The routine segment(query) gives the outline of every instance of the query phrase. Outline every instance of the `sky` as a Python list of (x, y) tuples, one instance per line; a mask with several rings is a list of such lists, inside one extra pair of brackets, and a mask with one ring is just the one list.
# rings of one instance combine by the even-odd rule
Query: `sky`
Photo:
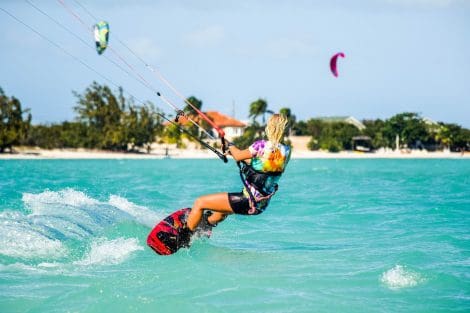
[[(287, 106), (299, 120), (328, 116), (353, 116), (359, 119), (386, 119), (403, 112), (416, 112), (427, 118), (470, 128), (470, 0), (331, 0), (327, 1), (303, 0), (155, 0), (151, 1), (31, 0), (0, 0), (0, 86), (7, 95), (19, 98), (23, 106), (31, 109), (34, 123), (50, 123), (72, 120), (76, 115), (73, 109), (77, 101), (72, 91), (82, 93), (94, 81), (117, 90), (117, 86), (123, 87), (127, 97), (133, 97), (137, 103), (150, 101), (167, 113), (174, 111), (155, 94), (157, 90), (176, 106), (183, 107), (183, 102), (151, 69), (156, 69), (184, 97), (194, 96), (203, 101), (203, 110), (216, 110), (243, 120), (248, 119), (249, 104), (262, 97), (273, 111)], [(97, 18), (110, 23), (110, 47), (100, 56), (95, 52), (93, 35), (90, 30)], [(344, 52), (345, 58), (338, 61), (339, 77), (334, 77), (329, 70), (329, 60), (336, 52)], [(147, 67), (128, 50), (121, 42), (130, 48), (151, 67)], [(9, 13), (28, 26), (23, 25), (5, 12)]]

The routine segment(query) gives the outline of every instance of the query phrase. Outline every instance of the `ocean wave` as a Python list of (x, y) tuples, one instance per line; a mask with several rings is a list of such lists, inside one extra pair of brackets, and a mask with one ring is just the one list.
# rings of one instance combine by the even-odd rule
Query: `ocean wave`
[(127, 213), (135, 218), (135, 220), (144, 225), (149, 227), (153, 227), (159, 220), (163, 218), (163, 217), (145, 207), (137, 205), (131, 202), (124, 198), (115, 195), (111, 195), (108, 202), (111, 205)]
[(386, 271), (382, 274), (380, 279), (382, 283), (386, 285), (389, 289), (397, 289), (415, 287), (424, 280), (419, 273), (412, 271), (401, 265), (397, 265), (394, 267)]
[(94, 241), (96, 236), (100, 236), (105, 228), (127, 221), (133, 221), (149, 227), (153, 226), (162, 216), (145, 207), (137, 205), (124, 198), (112, 194), (107, 202), (98, 200), (88, 196), (83, 192), (68, 188), (57, 191), (45, 191), (37, 194), (25, 193), (22, 198), (27, 213), (12, 211), (6, 211), (0, 212), (0, 255), (14, 258), (27, 259), (55, 260), (66, 257), (70, 254), (67, 242), (72, 240), (77, 242)]
[[(16, 230), (12, 230), (5, 233), (4, 228), (1, 230), (0, 249), (0, 254), (17, 258), (25, 258), (29, 257), (40, 258), (57, 258), (65, 256), (67, 254), (67, 250), (60, 241), (47, 238), (33, 231), (21, 230), (23, 231)], [(23, 238), (23, 240), (19, 240), (18, 238)]]
[(47, 190), (43, 192), (38, 194), (24, 193), (22, 199), (26, 207), (32, 211), (37, 214), (41, 213), (42, 209), (45, 209), (44, 204), (51, 205), (67, 205), (75, 207), (90, 206), (96, 205), (100, 202), (96, 200), (89, 197), (85, 193), (69, 188), (64, 189), (56, 192)]
[(8, 264), (0, 264), (0, 273), (15, 273), (22, 272), (31, 275), (74, 275), (81, 270), (77, 266), (85, 267), (99, 265), (117, 265), (122, 263), (129, 259), (134, 252), (144, 250), (137, 238), (125, 238), (121, 237), (116, 239), (98, 238), (92, 242), (88, 250), (80, 260), (72, 262), (68, 261), (60, 262), (43, 262), (36, 264), (31, 264), (19, 262)]
[(144, 250), (136, 238), (119, 238), (111, 240), (108, 240), (101, 238), (93, 242), (89, 251), (82, 260), (74, 262), (75, 265), (82, 265), (86, 266), (91, 265), (113, 265), (122, 263), (124, 261), (135, 251)]

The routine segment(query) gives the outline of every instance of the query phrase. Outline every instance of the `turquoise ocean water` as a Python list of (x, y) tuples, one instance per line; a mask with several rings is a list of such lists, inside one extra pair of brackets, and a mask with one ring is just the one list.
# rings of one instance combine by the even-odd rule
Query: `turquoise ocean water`
[(202, 194), (224, 191), (238, 191), (241, 185), (234, 163), (224, 164), (217, 160), (0, 160), (0, 312), (354, 312), (470, 312), (470, 160), (327, 160), (292, 160), (280, 184), (280, 189), (266, 212), (256, 217), (232, 216), (215, 228), (211, 240), (195, 240), (191, 249), (184, 249), (170, 257), (159, 256), (146, 246), (146, 237), (153, 224), (176, 209), (189, 206), (196, 197)]

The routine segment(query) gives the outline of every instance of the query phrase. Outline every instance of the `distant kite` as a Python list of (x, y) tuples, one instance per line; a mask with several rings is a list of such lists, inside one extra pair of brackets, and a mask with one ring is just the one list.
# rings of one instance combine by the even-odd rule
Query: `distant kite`
[(344, 53), (341, 52), (336, 54), (331, 58), (330, 63), (330, 69), (332, 73), (335, 77), (338, 77), (337, 62), (338, 57), (340, 57), (344, 58), (345, 57)]
[(96, 49), (99, 55), (100, 55), (104, 52), (108, 45), (109, 37), (109, 25), (106, 21), (102, 21), (94, 25), (94, 34), (96, 46)]

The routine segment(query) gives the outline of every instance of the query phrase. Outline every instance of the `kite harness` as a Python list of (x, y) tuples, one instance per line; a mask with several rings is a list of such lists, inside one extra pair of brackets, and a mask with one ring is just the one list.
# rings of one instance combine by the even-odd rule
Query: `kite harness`
[[(266, 190), (266, 183), (269, 177), (278, 176), (282, 175), (282, 172), (261, 172), (256, 170), (249, 164), (243, 161), (238, 161), (237, 165), (239, 168), (240, 177), (243, 184), (247, 192), (249, 197), (249, 201), (250, 209), (248, 212), (251, 214), (255, 213), (258, 208), (258, 203), (264, 200), (268, 200), (277, 192), (278, 188), (277, 182), (271, 190)], [(256, 189), (260, 194), (260, 196), (254, 195), (252, 191), (252, 188)]]

